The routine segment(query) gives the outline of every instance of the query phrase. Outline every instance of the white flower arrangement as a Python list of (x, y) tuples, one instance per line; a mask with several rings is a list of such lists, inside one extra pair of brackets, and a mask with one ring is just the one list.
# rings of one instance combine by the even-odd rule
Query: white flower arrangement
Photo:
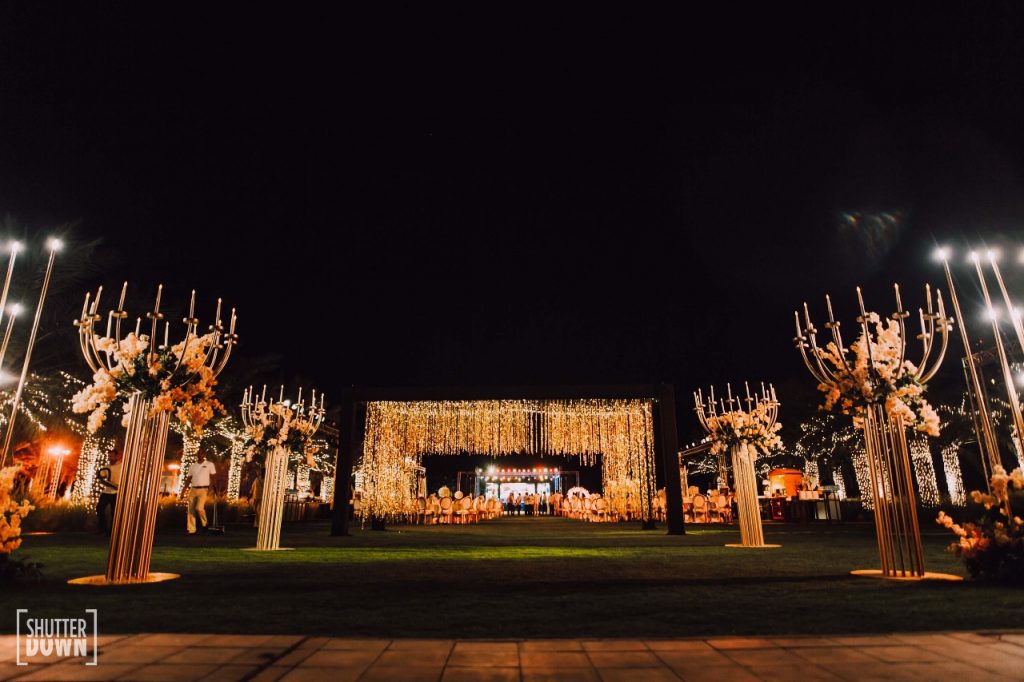
[(720, 414), (706, 416), (706, 427), (708, 431), (712, 455), (717, 455), (728, 450), (733, 445), (744, 443), (757, 449), (766, 455), (782, 447), (782, 441), (778, 433), (782, 427), (781, 423), (773, 422), (766, 403), (760, 402), (750, 411), (736, 409)]
[(836, 384), (819, 384), (818, 389), (826, 394), (821, 409), (853, 416), (855, 425), (862, 428), (864, 409), (871, 404), (883, 404), (891, 417), (900, 417), (904, 424), (930, 436), (938, 436), (941, 424), (938, 414), (923, 397), (925, 387), (916, 377), (918, 368), (910, 361), (902, 360), (904, 344), (898, 323), (890, 319), (882, 321), (877, 313), (872, 312), (867, 315), (868, 324), (875, 331), (863, 332), (849, 350), (853, 357), (842, 358), (834, 342), (828, 342), (820, 356), (831, 365), (831, 370), (837, 380)]

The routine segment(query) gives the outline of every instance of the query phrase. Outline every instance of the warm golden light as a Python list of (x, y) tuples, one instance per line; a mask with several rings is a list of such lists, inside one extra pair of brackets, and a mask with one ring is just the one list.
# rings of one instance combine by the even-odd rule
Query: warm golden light
[(654, 496), (654, 451), (651, 400), (576, 400), (554, 401), (501, 400), (477, 401), (372, 402), (367, 404), (366, 433), (363, 458), (360, 468), (367, 516), (381, 518), (396, 518), (408, 513), (413, 501), (414, 470), (424, 455), (456, 455), (466, 453), (494, 455), (528, 454), (579, 457), (582, 464), (593, 465), (600, 455), (604, 493), (610, 504), (635, 507), (634, 514), (648, 519)]

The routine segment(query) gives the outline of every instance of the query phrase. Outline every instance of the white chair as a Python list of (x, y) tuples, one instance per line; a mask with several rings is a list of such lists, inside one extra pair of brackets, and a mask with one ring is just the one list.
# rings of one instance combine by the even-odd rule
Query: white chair
[(695, 523), (702, 515), (705, 523), (709, 522), (708, 505), (707, 498), (698, 494), (693, 496), (692, 506), (693, 512), (693, 516)]
[(444, 523), (451, 523), (453, 518), (453, 503), (451, 498), (446, 496), (441, 498), (439, 502), (440, 506), (439, 518), (439, 522)]

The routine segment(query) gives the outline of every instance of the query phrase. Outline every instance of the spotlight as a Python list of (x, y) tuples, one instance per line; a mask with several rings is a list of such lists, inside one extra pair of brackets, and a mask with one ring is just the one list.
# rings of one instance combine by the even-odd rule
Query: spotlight
[(993, 249), (989, 249), (986, 254), (989, 261), (994, 262), (998, 260), (1000, 256), (1000, 251)]
[(64, 245), (63, 241), (56, 237), (52, 237), (48, 239), (46, 245), (49, 250), (54, 251), (61, 251)]
[(8, 241), (8, 249), (12, 254), (16, 254), (22, 250), (23, 246), (21, 243), (15, 240)]
[[(939, 247), (934, 251), (933, 256), (936, 260), (943, 261), (948, 261), (950, 254), (950, 249), (947, 247)], [(1024, 251), (1022, 251), (1022, 255), (1024, 255)]]
[(19, 315), (23, 311), (23, 307), (18, 303), (12, 303), (8, 308), (8, 313), (11, 317), (15, 317)]
[(979, 260), (979, 256), (976, 251), (971, 251), (969, 255), (970, 260), (973, 262), (977, 263)]

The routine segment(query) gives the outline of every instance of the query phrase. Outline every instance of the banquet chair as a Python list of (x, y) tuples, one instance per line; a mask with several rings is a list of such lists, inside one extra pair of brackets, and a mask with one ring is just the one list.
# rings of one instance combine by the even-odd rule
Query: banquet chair
[(709, 522), (708, 504), (707, 499), (702, 495), (698, 494), (693, 496), (692, 507), (692, 510), (694, 522), (698, 522), (698, 517), (702, 516), (705, 523)]
[(467, 523), (470, 519), (472, 511), (473, 498), (465, 496), (458, 499), (456, 504), (455, 515), (456, 521), (461, 524)]
[(732, 523), (733, 519), (732, 500), (732, 495), (719, 495), (714, 510), (720, 521), (724, 523)]
[(440, 503), (439, 522), (444, 523), (451, 523), (453, 518), (453, 507), (452, 498), (446, 496), (440, 499)]
[(718, 504), (720, 493), (716, 490), (709, 490), (707, 498), (707, 511), (709, 522), (714, 522), (720, 520), (717, 515)]
[(601, 521), (607, 520), (607, 516), (608, 506), (607, 501), (602, 498), (599, 498), (593, 502), (591, 510), (591, 520), (600, 522)]
[(413, 519), (413, 524), (424, 524), (426, 520), (426, 515), (427, 505), (426, 498), (422, 496), (418, 496), (415, 501), (415, 511)]

